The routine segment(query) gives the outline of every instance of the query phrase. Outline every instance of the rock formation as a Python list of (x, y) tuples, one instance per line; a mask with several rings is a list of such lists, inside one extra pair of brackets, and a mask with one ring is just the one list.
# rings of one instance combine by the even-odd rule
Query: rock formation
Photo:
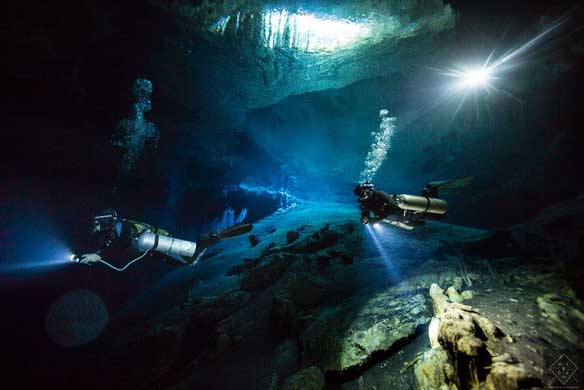
[(282, 386), (282, 390), (320, 390), (324, 389), (325, 382), (325, 378), (321, 371), (316, 367), (309, 367), (293, 375), (287, 379)]
[(319, 319), (308, 328), (301, 337), (303, 352), (302, 358), (305, 365), (315, 365), (319, 367), (326, 373), (342, 376), (351, 371), (358, 371), (368, 364), (374, 355), (390, 351), (403, 343), (416, 334), (419, 327), (427, 323), (430, 319), (430, 309), (425, 297), (421, 294), (414, 292), (401, 293), (398, 289), (394, 289), (377, 295), (364, 302), (349, 302), (334, 310), (322, 313)]
[(510, 356), (506, 349), (506, 344), (512, 341), (500, 329), (470, 306), (455, 302), (462, 299), (453, 286), (448, 289), (449, 297), (455, 297), (451, 303), (437, 284), (433, 284), (430, 289), (434, 313), (429, 335), (432, 349), (425, 353), (415, 366), (416, 386), (417, 390), (428, 390), (433, 389), (448, 390), (478, 388), (493, 390), (513, 390), (542, 384), (542, 378), (525, 368), (520, 359)]

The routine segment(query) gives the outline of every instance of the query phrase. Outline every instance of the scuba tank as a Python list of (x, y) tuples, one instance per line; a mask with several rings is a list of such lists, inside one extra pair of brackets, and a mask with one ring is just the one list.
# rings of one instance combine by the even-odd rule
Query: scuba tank
[(140, 252), (153, 251), (165, 254), (171, 256), (179, 256), (190, 257), (194, 256), (197, 246), (196, 242), (192, 242), (173, 238), (173, 237), (157, 234), (150, 231), (144, 231), (136, 237), (132, 242), (133, 247)]
[[(198, 243), (189, 241), (177, 239), (164, 234), (167, 231), (154, 232), (149, 229), (143, 231), (132, 240), (132, 246), (140, 252), (153, 251), (165, 254), (173, 257), (178, 256), (190, 258), (194, 256)], [(212, 232), (211, 235), (215, 235), (219, 239), (234, 237), (252, 231), (253, 225), (249, 224), (239, 224), (223, 230)]]
[(126, 220), (133, 225), (137, 233), (131, 243), (133, 248), (139, 252), (154, 251), (174, 257), (175, 256), (181, 256), (190, 257), (194, 255), (197, 246), (196, 243), (184, 240), (176, 239), (170, 236), (169, 232), (163, 229), (157, 228), (145, 223), (130, 220)]
[(398, 207), (404, 210), (412, 211), (417, 212), (424, 212), (434, 214), (445, 214), (447, 210), (447, 202), (441, 199), (419, 196), (403, 194), (395, 195), (395, 200)]

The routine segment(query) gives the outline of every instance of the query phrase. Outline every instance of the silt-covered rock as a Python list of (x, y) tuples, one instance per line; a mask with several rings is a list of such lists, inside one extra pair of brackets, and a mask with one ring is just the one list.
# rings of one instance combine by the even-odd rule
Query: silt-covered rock
[(424, 295), (415, 293), (401, 294), (393, 289), (376, 295), (364, 302), (349, 302), (336, 309), (322, 314), (320, 318), (309, 327), (301, 337), (303, 349), (302, 361), (304, 365), (315, 365), (319, 367), (326, 373), (333, 373), (342, 375), (351, 370), (359, 370), (369, 362), (374, 354), (391, 350), (393, 346), (406, 341), (415, 334), (419, 326), (426, 324), (431, 318), (430, 308)]
[(286, 380), (282, 386), (282, 390), (320, 390), (324, 389), (325, 382), (325, 378), (321, 370), (316, 367), (309, 367), (293, 375)]
[(284, 273), (289, 265), (295, 258), (293, 255), (286, 254), (282, 255), (278, 254), (273, 254), (265, 257), (253, 268), (245, 275), (241, 281), (240, 286), (241, 290), (251, 291), (260, 290), (268, 287), (280, 278)]

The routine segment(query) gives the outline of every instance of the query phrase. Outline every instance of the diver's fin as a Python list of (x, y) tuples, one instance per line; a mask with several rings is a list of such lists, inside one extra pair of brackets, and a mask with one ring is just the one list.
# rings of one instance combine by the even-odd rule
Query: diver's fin
[(424, 196), (436, 198), (438, 197), (438, 190), (442, 195), (447, 194), (454, 192), (460, 188), (464, 187), (468, 185), (472, 182), (473, 178), (472, 176), (466, 176), (466, 177), (455, 179), (435, 181), (428, 183), (422, 192)]
[(240, 223), (225, 229), (216, 231), (201, 235), (197, 241), (197, 246), (194, 255), (186, 261), (187, 263), (192, 266), (198, 263), (203, 257), (207, 251), (208, 248), (223, 239), (238, 236), (247, 233), (253, 229), (253, 224)]
[(187, 263), (189, 266), (193, 266), (197, 264), (205, 254), (206, 253), (208, 248), (205, 248), (198, 252), (196, 251), (192, 258), (191, 257)]
[(214, 232), (212, 233), (221, 239), (235, 237), (247, 233), (253, 229), (253, 225), (248, 223), (241, 223), (232, 226), (228, 228)]

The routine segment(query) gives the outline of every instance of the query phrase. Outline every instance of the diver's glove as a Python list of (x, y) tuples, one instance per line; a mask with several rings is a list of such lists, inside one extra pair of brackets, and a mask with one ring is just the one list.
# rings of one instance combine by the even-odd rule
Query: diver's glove
[(79, 262), (81, 264), (89, 265), (90, 266), (95, 263), (101, 261), (101, 256), (96, 253), (92, 253), (90, 254), (85, 254), (80, 257)]

